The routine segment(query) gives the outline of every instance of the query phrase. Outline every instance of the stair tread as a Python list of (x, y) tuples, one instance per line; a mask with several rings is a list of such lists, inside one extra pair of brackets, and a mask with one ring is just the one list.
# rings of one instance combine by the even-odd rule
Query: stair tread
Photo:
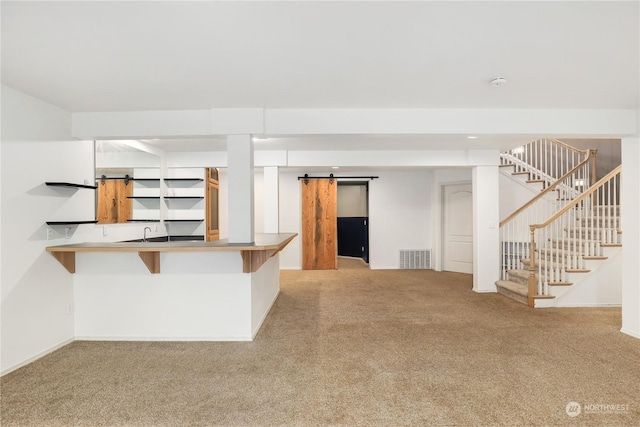
[(512, 281), (506, 280), (500, 280), (496, 282), (497, 286), (504, 288), (510, 291), (525, 297), (527, 296), (527, 286)]

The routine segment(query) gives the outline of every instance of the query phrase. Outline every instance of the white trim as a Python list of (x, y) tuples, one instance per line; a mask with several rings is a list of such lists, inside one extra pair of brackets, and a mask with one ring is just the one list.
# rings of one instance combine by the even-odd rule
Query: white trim
[[(579, 304), (575, 303), (577, 304), (555, 305), (555, 308), (573, 308), (588, 307), (619, 308), (621, 307), (621, 304), (617, 304), (595, 303)], [(576, 285), (575, 283), (574, 286)]]
[(238, 341), (252, 341), (251, 337), (247, 336), (202, 336), (196, 337), (174, 336), (77, 336), (75, 340), (78, 341), (139, 341), (143, 342), (151, 341), (160, 342), (189, 341), (215, 342)]
[(636, 332), (629, 330), (625, 328), (621, 328), (620, 332), (622, 333), (638, 339), (640, 339), (640, 334), (639, 334)]
[(70, 338), (45, 350), (40, 352), (33, 356), (17, 364), (6, 369), (0, 373), (0, 376), (3, 376), (29, 364), (57, 350), (71, 343), (76, 340), (74, 338)]

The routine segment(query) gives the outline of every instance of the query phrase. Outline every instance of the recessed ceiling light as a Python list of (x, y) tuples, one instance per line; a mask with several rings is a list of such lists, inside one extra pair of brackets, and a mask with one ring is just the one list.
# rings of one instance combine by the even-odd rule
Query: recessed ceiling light
[(339, 169), (339, 167), (335, 166), (333, 166), (332, 169)]
[(477, 139), (478, 137), (474, 135), (471, 135), (466, 137), (469, 139)]
[(506, 83), (507, 82), (506, 78), (502, 77), (496, 77), (490, 81), (490, 84), (494, 86), (500, 86)]

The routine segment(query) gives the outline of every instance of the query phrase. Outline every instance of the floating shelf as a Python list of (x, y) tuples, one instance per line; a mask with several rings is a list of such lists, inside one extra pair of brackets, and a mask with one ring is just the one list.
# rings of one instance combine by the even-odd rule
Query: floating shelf
[(205, 220), (203, 219), (166, 219), (163, 221), (168, 222), (201, 222)]
[(164, 178), (165, 181), (196, 181), (200, 182), (203, 181), (203, 178)]
[(160, 220), (158, 219), (127, 219), (127, 222), (160, 222)]
[(46, 186), (61, 187), (81, 188), (88, 189), (97, 189), (97, 186), (88, 185), (65, 182), (45, 182)]
[(161, 197), (157, 196), (127, 196), (128, 199), (158, 199)]
[(203, 196), (164, 196), (164, 199), (202, 199), (205, 197)]
[(135, 181), (160, 181), (160, 179), (158, 178), (133, 178), (130, 180)]
[(86, 221), (47, 221), (46, 224), (49, 225), (68, 225), (87, 224), (94, 224), (98, 222), (97, 220), (88, 220)]

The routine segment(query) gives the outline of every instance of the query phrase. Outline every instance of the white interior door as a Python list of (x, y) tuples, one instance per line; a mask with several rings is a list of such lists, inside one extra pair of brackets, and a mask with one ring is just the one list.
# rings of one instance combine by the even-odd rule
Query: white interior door
[(472, 189), (471, 184), (457, 184), (444, 186), (443, 209), (444, 216), (443, 227), (443, 270), (448, 271), (472, 274), (473, 270), (473, 212)]

